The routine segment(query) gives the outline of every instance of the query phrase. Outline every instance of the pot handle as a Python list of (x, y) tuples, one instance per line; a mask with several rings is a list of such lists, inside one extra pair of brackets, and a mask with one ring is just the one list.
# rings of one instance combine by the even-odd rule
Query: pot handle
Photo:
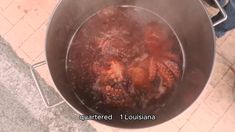
[(38, 90), (40, 95), (43, 100), (43, 101), (48, 108), (54, 107), (63, 103), (65, 102), (63, 100), (59, 102), (54, 104), (50, 104), (43, 92), (42, 89), (42, 87), (40, 85), (35, 73), (35, 69), (38, 67), (42, 66), (46, 64), (46, 61), (42, 61), (37, 63), (36, 63), (30, 66), (31, 76), (32, 74), (33, 79)]
[(213, 24), (214, 27), (227, 20), (227, 15), (223, 8), (218, 1), (219, 0), (214, 0), (215, 4), (219, 7), (218, 8), (222, 14), (223, 17), (215, 22)]

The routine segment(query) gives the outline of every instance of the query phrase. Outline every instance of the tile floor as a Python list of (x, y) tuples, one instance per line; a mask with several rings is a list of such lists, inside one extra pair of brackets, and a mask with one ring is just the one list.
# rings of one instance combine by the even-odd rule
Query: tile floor
[[(136, 130), (139, 132), (154, 132), (158, 131), (165, 132), (235, 132), (235, 104), (232, 93), (232, 87), (234, 87), (235, 80), (235, 76), (233, 68), (235, 68), (235, 30), (232, 30), (223, 37), (217, 40), (217, 47), (215, 67), (210, 81), (201, 95), (193, 105), (180, 115), (173, 119), (161, 125), (149, 128)], [(45, 60), (44, 51), (43, 53), (44, 47), (45, 34), (49, 17), (58, 1), (56, 0), (0, 0), (0, 35), (4, 37), (11, 45), (11, 46), (21, 59), (30, 64), (44, 60)], [(92, 121), (89, 122), (99, 131), (112, 131), (110, 132), (133, 131), (131, 130), (127, 130), (114, 128), (105, 126)], [(51, 85), (54, 86), (46, 67), (42, 67), (37, 70), (43, 78)], [(216, 10), (211, 8), (209, 10), (209, 14), (213, 14)]]

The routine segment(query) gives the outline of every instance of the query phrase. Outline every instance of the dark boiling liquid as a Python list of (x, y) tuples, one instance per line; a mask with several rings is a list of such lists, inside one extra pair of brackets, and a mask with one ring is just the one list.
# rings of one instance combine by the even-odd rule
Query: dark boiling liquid
[(135, 113), (155, 113), (160, 107), (164, 106), (164, 102), (169, 96), (173, 89), (174, 90), (182, 75), (183, 68), (183, 59), (180, 45), (175, 35), (168, 25), (161, 19), (157, 16), (143, 9), (131, 7), (108, 7), (98, 12), (87, 20), (78, 30), (71, 41), (67, 56), (67, 76), (71, 83), (76, 96), (89, 108), (95, 112), (104, 114)]

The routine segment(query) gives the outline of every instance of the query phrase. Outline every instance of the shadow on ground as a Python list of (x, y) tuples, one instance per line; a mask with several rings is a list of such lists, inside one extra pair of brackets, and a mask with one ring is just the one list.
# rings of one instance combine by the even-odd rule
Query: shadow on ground
[[(53, 108), (46, 108), (35, 86), (32, 78), (30, 74), (29, 65), (25, 63), (20, 59), (17, 56), (6, 42), (0, 37), (0, 132), (45, 132), (50, 131), (55, 132), (59, 131), (64, 132), (91, 132), (96, 131), (88, 122), (84, 121), (80, 121), (77, 113), (72, 110), (68, 105), (64, 103), (60, 105)], [(56, 101), (61, 100), (55, 92), (41, 80), (43, 87), (47, 89), (51, 95), (49, 96), (55, 98)]]

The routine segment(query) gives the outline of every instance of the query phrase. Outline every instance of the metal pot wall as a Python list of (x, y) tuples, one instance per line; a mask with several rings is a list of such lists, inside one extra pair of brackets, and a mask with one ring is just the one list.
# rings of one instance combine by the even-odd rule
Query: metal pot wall
[[(148, 9), (158, 14), (167, 21), (176, 33), (183, 47), (185, 55), (185, 69), (183, 78), (178, 87), (174, 92), (169, 100), (167, 100), (165, 107), (158, 112), (157, 119), (153, 121), (119, 121), (113, 120), (108, 122), (102, 121), (101, 122), (108, 125), (127, 128), (137, 128), (150, 126), (162, 123), (178, 115), (191, 105), (201, 93), (207, 83), (212, 71), (215, 53), (215, 38), (212, 24), (202, 4), (199, 0), (183, 0), (179, 1), (175, 0), (94, 0), (62, 0), (56, 9), (51, 20), (47, 33), (46, 46), (46, 57), (50, 73), (58, 91), (64, 100), (75, 110), (83, 114), (94, 114), (78, 100), (70, 87), (70, 83), (66, 77), (65, 60), (69, 42), (79, 25), (89, 16), (102, 8), (112, 5), (131, 5)], [(32, 74), (34, 68), (42, 64), (41, 62), (32, 66)], [(226, 19), (226, 14), (223, 19), (213, 25), (216, 25)], [(223, 14), (224, 13), (221, 7), (219, 7)], [(36, 81), (36, 83), (40, 90), (39, 84)]]

